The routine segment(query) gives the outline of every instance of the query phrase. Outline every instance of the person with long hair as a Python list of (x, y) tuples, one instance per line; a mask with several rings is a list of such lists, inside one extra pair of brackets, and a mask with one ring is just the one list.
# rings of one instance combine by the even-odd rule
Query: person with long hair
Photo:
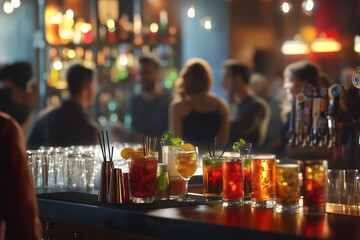
[(219, 147), (223, 147), (229, 139), (229, 111), (227, 105), (223, 100), (211, 93), (211, 87), (213, 82), (213, 78), (210, 66), (205, 60), (198, 58), (193, 58), (188, 61), (180, 72), (179, 77), (176, 81), (174, 91), (175, 97), (170, 106), (169, 111), (169, 123), (170, 131), (176, 136), (181, 137), (186, 141), (190, 142), (196, 145), (205, 147), (201, 150), (206, 151), (206, 144), (211, 141), (216, 137)]

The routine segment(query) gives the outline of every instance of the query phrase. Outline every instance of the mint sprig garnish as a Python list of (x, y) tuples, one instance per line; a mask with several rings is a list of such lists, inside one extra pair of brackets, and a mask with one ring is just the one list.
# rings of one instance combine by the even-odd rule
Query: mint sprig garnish
[(183, 141), (182, 139), (178, 137), (174, 137), (170, 131), (166, 132), (161, 138), (162, 143), (163, 142), (167, 142), (171, 143), (172, 146), (176, 147), (181, 146), (181, 145)]
[(240, 146), (241, 145), (245, 145), (246, 143), (247, 142), (243, 139), (241, 138), (240, 137), (238, 141), (234, 142), (233, 146), (233, 150), (236, 151), (238, 151)]

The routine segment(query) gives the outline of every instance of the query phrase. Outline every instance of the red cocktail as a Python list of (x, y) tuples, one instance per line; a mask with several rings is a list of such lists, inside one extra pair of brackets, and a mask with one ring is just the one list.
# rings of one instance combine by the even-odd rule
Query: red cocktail
[(223, 199), (225, 207), (230, 207), (242, 205), (244, 196), (244, 188), (243, 161), (239, 158), (231, 158), (223, 160), (222, 164), (223, 178)]
[(138, 203), (148, 203), (153, 201), (155, 197), (156, 187), (157, 162), (157, 158), (152, 156), (150, 157), (145, 157), (138, 154), (131, 155), (130, 177), (131, 189), (133, 198), (133, 202)]

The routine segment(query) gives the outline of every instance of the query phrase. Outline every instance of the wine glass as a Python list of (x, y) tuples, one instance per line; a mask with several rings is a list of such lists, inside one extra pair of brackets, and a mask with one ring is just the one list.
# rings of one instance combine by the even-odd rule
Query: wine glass
[(199, 148), (195, 147), (191, 150), (184, 150), (179, 147), (175, 149), (175, 168), (179, 174), (185, 181), (185, 192), (184, 196), (181, 197), (176, 199), (177, 201), (182, 202), (192, 202), (196, 200), (191, 198), (188, 195), (188, 182), (192, 176), (193, 176), (197, 169), (198, 165), (198, 149)]

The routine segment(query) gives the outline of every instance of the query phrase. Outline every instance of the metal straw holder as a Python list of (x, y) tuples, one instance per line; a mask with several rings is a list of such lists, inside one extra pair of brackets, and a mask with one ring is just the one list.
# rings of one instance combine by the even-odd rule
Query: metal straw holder
[(110, 181), (110, 186), (108, 195), (108, 199), (109, 203), (118, 204), (124, 203), (124, 190), (123, 181), (122, 170), (118, 168), (113, 168), (115, 169), (112, 169)]
[(130, 201), (131, 199), (130, 182), (130, 174), (128, 173), (124, 173), (123, 175), (124, 191), (124, 199), (125, 203), (126, 201)]
[(110, 184), (110, 180), (112, 171), (113, 168), (114, 170), (114, 165), (112, 161), (103, 161), (101, 165), (100, 180), (99, 193), (98, 197), (98, 201), (101, 202), (105, 203), (109, 202), (108, 197)]

